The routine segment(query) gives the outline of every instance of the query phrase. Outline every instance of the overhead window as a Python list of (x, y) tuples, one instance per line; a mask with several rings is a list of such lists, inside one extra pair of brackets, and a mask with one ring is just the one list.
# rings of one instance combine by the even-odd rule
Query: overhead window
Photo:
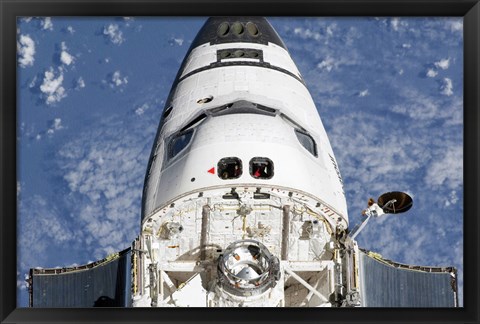
[(193, 133), (193, 129), (182, 133), (180, 133), (174, 136), (170, 141), (168, 148), (168, 158), (170, 159), (174, 157), (179, 153), (190, 143)]
[(304, 130), (299, 124), (286, 115), (282, 113), (280, 115), (282, 118), (284, 120), (291, 126), (295, 129)]
[(250, 172), (251, 176), (257, 179), (269, 179), (273, 177), (274, 172), (273, 163), (270, 159), (262, 157), (255, 157), (251, 159), (250, 164)]
[(276, 116), (277, 110), (258, 104), (244, 100), (240, 100), (233, 103), (230, 103), (226, 105), (210, 109), (208, 113), (214, 116), (218, 116), (230, 114), (259, 114), (263, 115), (272, 116), (272, 117)]
[(242, 174), (242, 164), (241, 160), (235, 157), (229, 157), (225, 158), (222, 158), (218, 163), (217, 168), (218, 166), (217, 172), (218, 176), (223, 179), (225, 180), (230, 179), (235, 179), (239, 178)]
[(192, 127), (197, 126), (207, 117), (207, 115), (203, 113), (197, 116), (187, 124), (179, 131), (182, 132)]
[(316, 157), (317, 155), (317, 151), (316, 144), (312, 136), (305, 132), (297, 129), (295, 129), (295, 133), (301, 145), (313, 155)]

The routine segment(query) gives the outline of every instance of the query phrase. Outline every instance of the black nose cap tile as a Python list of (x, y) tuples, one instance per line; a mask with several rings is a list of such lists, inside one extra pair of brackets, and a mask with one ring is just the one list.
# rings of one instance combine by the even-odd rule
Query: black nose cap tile
[(285, 45), (270, 23), (263, 17), (212, 17), (207, 20), (197, 35), (192, 44), (191, 49), (203, 44), (208, 43), (212, 45), (230, 43), (253, 43), (266, 45), (270, 42), (275, 44), (285, 49), (287, 49)]
[(199, 46), (207, 43), (211, 45), (233, 43), (245, 43), (245, 48), (248, 48), (249, 43), (261, 44), (268, 45), (268, 43), (273, 43), (287, 50), (285, 45), (277, 33), (265, 17), (246, 17), (234, 16), (232, 17), (212, 17), (207, 20), (200, 30), (190, 46), (174, 81), (168, 98), (166, 102), (165, 109), (172, 104), (173, 91), (177, 86), (185, 68), (187, 60), (193, 49)]

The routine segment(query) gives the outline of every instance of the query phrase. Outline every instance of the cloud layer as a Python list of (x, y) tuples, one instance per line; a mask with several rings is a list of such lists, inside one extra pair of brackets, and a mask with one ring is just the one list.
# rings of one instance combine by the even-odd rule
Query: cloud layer
[[(43, 161), (24, 165), (33, 171), (16, 182), (19, 200), (19, 227), (23, 234), (19, 242), (19, 281), (23, 281), (23, 272), (31, 266), (62, 266), (102, 258), (129, 245), (138, 232), (140, 224), (140, 204), (144, 174), (161, 108), (186, 47), (193, 39), (199, 27), (181, 22), (173, 27), (150, 20), (119, 18), (87, 21), (53, 19), (25, 19), (21, 26), (17, 45), (21, 90), (21, 147), (24, 161)], [(376, 198), (383, 192), (397, 190), (408, 192), (414, 198), (414, 207), (406, 214), (371, 221), (358, 238), (360, 246), (381, 253), (384, 257), (407, 263), (426, 265), (456, 265), (462, 274), (463, 255), (463, 129), (462, 36), (463, 24), (461, 19), (411, 19), (401, 18), (325, 18), (311, 19), (275, 18), (270, 20), (288, 47), (316, 103), (334, 150), (345, 185), (351, 226), (360, 221), (360, 213), (370, 196)], [(36, 134), (45, 140), (35, 141)]]

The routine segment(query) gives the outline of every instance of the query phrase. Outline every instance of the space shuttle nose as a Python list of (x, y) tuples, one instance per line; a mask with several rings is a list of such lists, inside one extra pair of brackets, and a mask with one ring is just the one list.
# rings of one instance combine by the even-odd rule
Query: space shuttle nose
[(285, 49), (287, 49), (285, 45), (268, 21), (262, 17), (211, 17), (206, 22), (193, 42), (191, 47), (192, 49), (200, 45), (207, 43), (211, 45), (230, 43), (256, 43), (266, 45), (269, 43), (273, 43)]

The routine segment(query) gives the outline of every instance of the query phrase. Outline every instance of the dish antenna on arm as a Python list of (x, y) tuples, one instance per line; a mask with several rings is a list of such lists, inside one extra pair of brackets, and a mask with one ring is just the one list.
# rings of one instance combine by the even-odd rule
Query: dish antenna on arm
[(407, 211), (411, 208), (413, 204), (413, 200), (407, 193), (401, 192), (396, 191), (394, 192), (388, 192), (383, 194), (378, 198), (377, 203), (382, 210), (386, 213), (390, 213), (395, 214), (402, 213)]
[(350, 237), (354, 239), (366, 225), (368, 221), (372, 216), (376, 218), (381, 216), (385, 214), (399, 214), (408, 211), (412, 207), (413, 203), (412, 198), (407, 194), (403, 192), (396, 191), (392, 192), (383, 193), (377, 200), (376, 204), (372, 197), (368, 200), (368, 208), (362, 211), (362, 215), (366, 216), (363, 221), (354, 228), (351, 233)]

